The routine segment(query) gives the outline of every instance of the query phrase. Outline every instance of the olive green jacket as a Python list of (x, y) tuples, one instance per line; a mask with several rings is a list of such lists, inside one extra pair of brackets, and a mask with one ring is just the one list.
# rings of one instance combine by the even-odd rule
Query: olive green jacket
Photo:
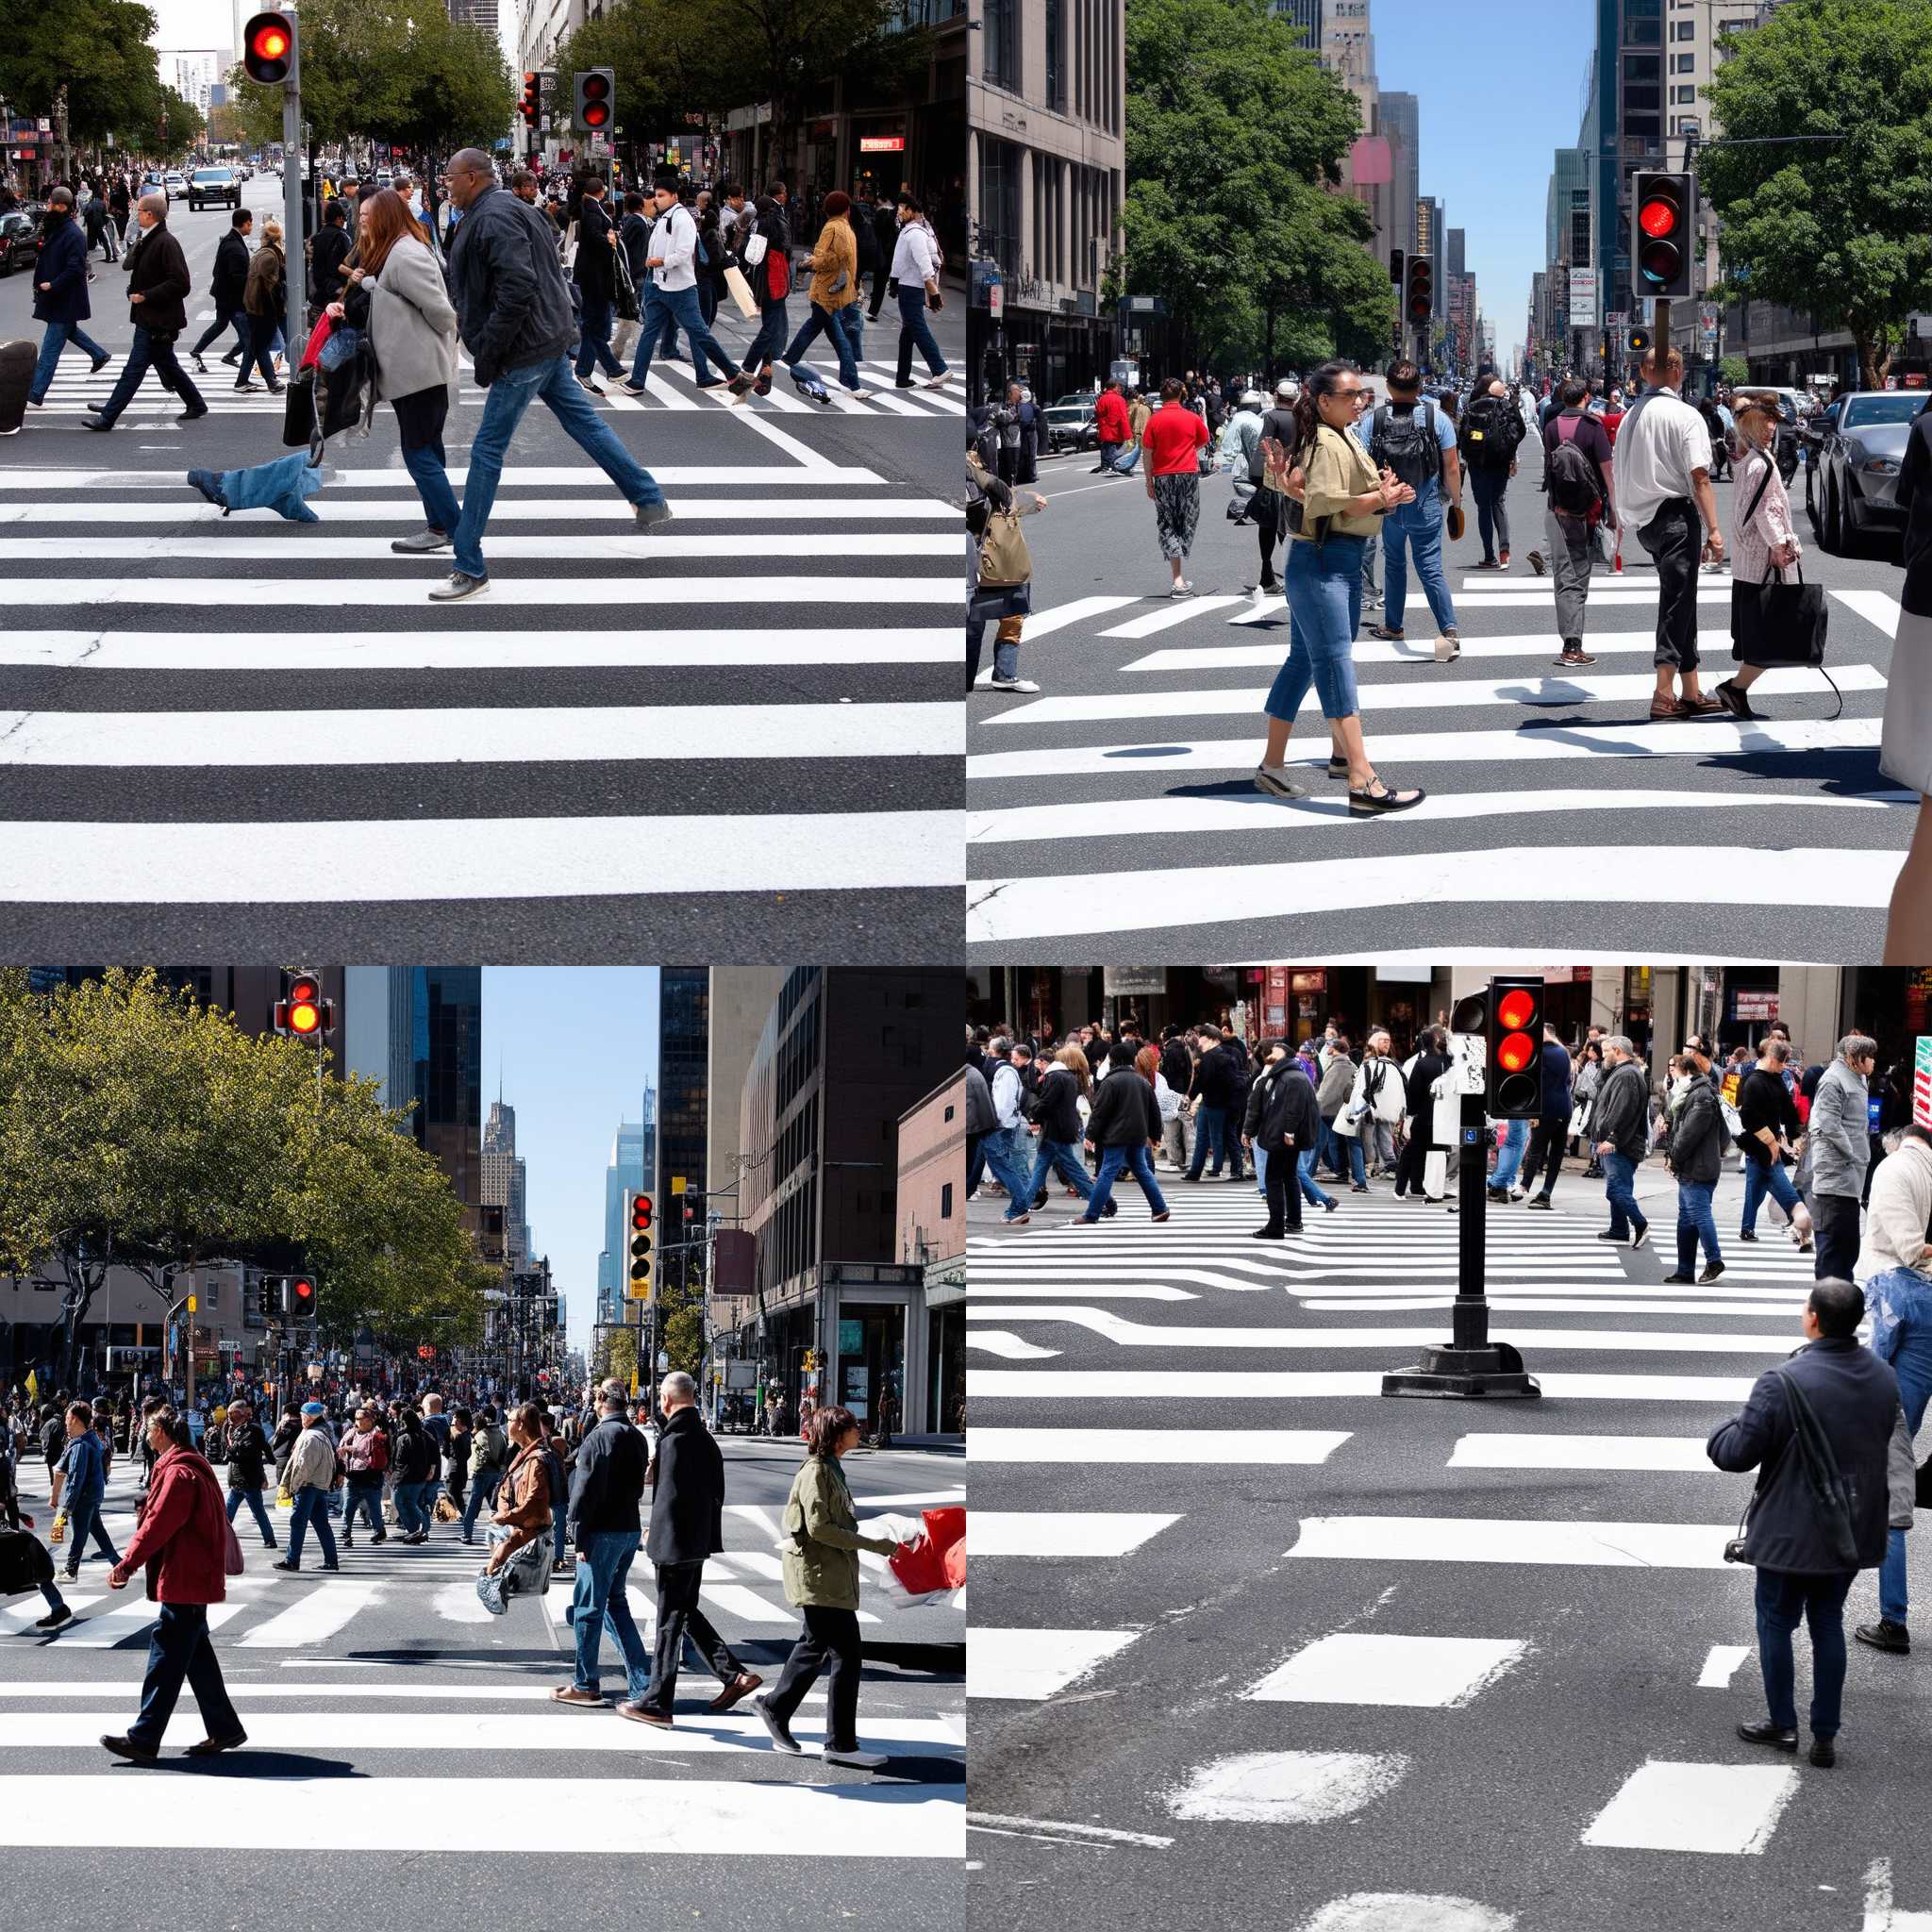
[(849, 1490), (835, 1458), (808, 1457), (795, 1478), (783, 1515), (783, 1529), (788, 1540), (782, 1558), (786, 1597), (791, 1605), (858, 1609), (859, 1587), (858, 1550), (889, 1555), (898, 1547), (893, 1540), (863, 1537), (857, 1533), (857, 1519)]

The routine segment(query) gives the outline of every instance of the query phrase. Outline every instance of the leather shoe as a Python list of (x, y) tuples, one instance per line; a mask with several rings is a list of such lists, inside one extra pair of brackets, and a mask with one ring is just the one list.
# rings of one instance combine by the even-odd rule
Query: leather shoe
[(671, 1714), (650, 1708), (638, 1702), (626, 1700), (617, 1704), (616, 1708), (620, 1716), (659, 1728), (668, 1729), (674, 1728), (674, 1720)]
[(1740, 1723), (1737, 1727), (1737, 1734), (1743, 1741), (1766, 1746), (1787, 1752), (1795, 1753), (1798, 1740), (1796, 1728), (1787, 1729), (1777, 1726), (1767, 1720), (1759, 1723)]
[(211, 1757), (223, 1752), (240, 1747), (248, 1740), (245, 1731), (239, 1731), (225, 1738), (208, 1738), (188, 1748), (187, 1756), (194, 1757)]
[(1858, 1641), (1877, 1650), (1903, 1655), (1910, 1653), (1910, 1641), (1907, 1626), (1884, 1619), (1874, 1624), (1857, 1627), (1854, 1634)]
[(1814, 1734), (1807, 1759), (1815, 1768), (1830, 1768), (1836, 1764), (1835, 1739), (1827, 1737), (1819, 1737)]
[(108, 1735), (100, 1739), (101, 1745), (111, 1754), (131, 1762), (146, 1764), (155, 1762), (158, 1755), (158, 1749), (142, 1745), (128, 1737)]
[(741, 1672), (707, 1707), (713, 1713), (725, 1713), (750, 1693), (761, 1687), (764, 1680), (760, 1675)]

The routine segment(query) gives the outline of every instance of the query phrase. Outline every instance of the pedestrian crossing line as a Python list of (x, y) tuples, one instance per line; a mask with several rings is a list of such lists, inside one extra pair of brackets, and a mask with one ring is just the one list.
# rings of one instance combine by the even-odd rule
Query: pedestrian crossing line
[[(1055, 696), (1019, 705), (988, 717), (989, 725), (1086, 724), (1111, 721), (1261, 714), (1268, 696), (1267, 686), (1247, 689), (1187, 689)], [(1625, 675), (1547, 675), (1535, 679), (1456, 686), (1453, 701), (1459, 708), (1493, 706), (1561, 707), (1607, 703), (1646, 703), (1655, 689), (1655, 676), (1647, 673)], [(1439, 709), (1445, 704), (1445, 692), (1431, 683), (1357, 681), (1363, 713), (1373, 718), (1392, 710)], [(1840, 666), (1835, 675), (1841, 691), (1884, 691), (1887, 678), (1876, 665), (1855, 663)], [(1797, 683), (1810, 675), (1801, 667), (1782, 667), (1765, 674), (1766, 697), (1790, 696)], [(169, 538), (157, 538), (155, 555), (176, 555)], [(8, 557), (8, 546), (0, 542), (0, 560)]]
[(1737, 1670), (1753, 1656), (1751, 1646), (1734, 1645), (1714, 1645), (1709, 1648), (1696, 1683), (1696, 1688), (1728, 1689)]
[(969, 1336), (966, 1344), (969, 1349), (989, 1353), (1008, 1360), (1045, 1359), (1058, 1357), (1062, 1351), (1035, 1345), (1009, 1332), (987, 1329)]
[(1475, 1431), (1459, 1438), (1443, 1466), (1527, 1470), (1581, 1470), (1707, 1473), (1713, 1471), (1703, 1437)]
[[(239, 1704), (264, 1699), (323, 1698), (330, 1701), (550, 1703), (550, 1683), (432, 1684), (258, 1681), (238, 1674), (225, 1684), (231, 1700)], [(56, 1682), (23, 1679), (0, 1682), (0, 1699), (25, 1698), (43, 1703), (92, 1699), (125, 1701), (129, 1684), (124, 1679)], [(377, 1667), (374, 1659), (303, 1658), (284, 1660), (282, 1669), (368, 1669)], [(824, 1707), (828, 1692), (818, 1688), (806, 1695), (806, 1705)], [(497, 1662), (462, 1660), (460, 1668), (507, 1669)], [(383, 1667), (421, 1670), (421, 1663), (397, 1661)], [(439, 1668), (458, 1667), (458, 1659), (439, 1658)]]
[(1249, 1701), (1444, 1708), (1465, 1707), (1529, 1654), (1529, 1644), (1519, 1640), (1344, 1632), (1315, 1639), (1244, 1692)]
[[(670, 499), (676, 522), (720, 520), (767, 522), (824, 520), (847, 523), (856, 517), (890, 523), (933, 521), (952, 524), (956, 544), (964, 545), (959, 508), (935, 498), (867, 498), (819, 496), (750, 500), (721, 496), (679, 496)], [(122, 501), (86, 505), (85, 514), (90, 525), (225, 524), (227, 530), (282, 526), (282, 519), (269, 508), (228, 512), (200, 499), (181, 484), (178, 502)], [(491, 528), (508, 523), (555, 521), (577, 524), (633, 523), (633, 507), (613, 494), (595, 498), (498, 498), (491, 510)], [(406, 525), (420, 520), (420, 503), (412, 497), (327, 503), (325, 522)], [(0, 503), (0, 526), (72, 526), (74, 505)], [(126, 547), (124, 540), (115, 539), (116, 557), (144, 554)], [(165, 555), (181, 555), (175, 539), (152, 539), (169, 545)], [(770, 540), (790, 550), (794, 538), (789, 533)], [(648, 540), (660, 546), (666, 538)]]
[[(1276, 918), (1326, 913), (1344, 902), (1357, 910), (1460, 902), (1498, 906), (1600, 903), (1607, 880), (1642, 881), (1673, 876), (1682, 858), (1680, 847), (1585, 847), (1476, 849), (1240, 866), (1193, 866), (1148, 872), (969, 879), (968, 941), (974, 944), (1158, 928), (1173, 923), (1174, 904), (1266, 906)], [(1902, 851), (1793, 847), (1779, 852), (1780, 881), (1799, 904), (1834, 906), (1843, 910), (1887, 908), (1905, 856)], [(1762, 897), (1761, 854), (1749, 847), (1702, 847), (1698, 896), (1707, 907), (1757, 905)], [(1630, 893), (1642, 898), (1647, 889), (1633, 882)]]
[(1303, 1518), (1295, 1546), (1284, 1555), (1300, 1559), (1722, 1570), (1726, 1567), (1724, 1547), (1737, 1533), (1735, 1522), (1713, 1524), (1689, 1524), (1360, 1515)]
[(1179, 1515), (1140, 1512), (1070, 1511), (1016, 1512), (976, 1510), (971, 1523), (974, 1557), (1122, 1557), (1138, 1549), (1182, 1519)]
[[(653, 476), (667, 492), (684, 488), (806, 489), (883, 487), (889, 480), (869, 468), (835, 465), (815, 456), (810, 464), (653, 466)], [(153, 491), (159, 481), (175, 481), (153, 470), (17, 466), (0, 470), (0, 491), (94, 491), (136, 489)], [(500, 492), (520, 488), (572, 488), (588, 482), (605, 486), (608, 481), (601, 468), (589, 461), (571, 465), (509, 465), (501, 473), (498, 509), (508, 500)], [(414, 503), (414, 487), (405, 471), (395, 468), (337, 468), (332, 463), (324, 468), (326, 490), (378, 490), (408, 492), (398, 502)], [(468, 482), (467, 465), (449, 466), (449, 480), (457, 487)]]
[[(1171, 1401), (1174, 1391), (1173, 1370), (999, 1370), (977, 1368), (967, 1373), (968, 1395), (984, 1400), (1018, 1399), (1030, 1402), (1127, 1399)], [(1677, 1401), (1737, 1407), (1748, 1399), (1757, 1379), (1751, 1375), (1648, 1374), (1550, 1372), (1534, 1368), (1545, 1398), (1640, 1402)], [(1189, 1373), (1188, 1387), (1197, 1404), (1234, 1400), (1342, 1399), (1381, 1395), (1381, 1371), (1196, 1371)], [(1441, 1341), (1440, 1331), (1431, 1330), (1431, 1341)]]
[[(1632, 606), (1655, 611), (1657, 601), (1657, 590), (1638, 585), (1624, 588), (1613, 582), (1607, 588), (1592, 587), (1589, 600), (1589, 609)], [(1472, 592), (1457, 592), (1456, 599), (1458, 614), (1466, 608), (1506, 608), (1524, 604), (1534, 592), (1527, 585), (1523, 591), (1489, 588)], [(1698, 603), (1730, 603), (1731, 588), (1728, 578), (1718, 580), (1701, 578), (1694, 594)]]
[(1055, 1696), (1129, 1647), (1141, 1633), (1135, 1630), (1041, 1629), (974, 1626), (968, 1628), (966, 1691), (967, 1698), (1040, 1702)]
[(383, 1592), (376, 1584), (336, 1581), (317, 1590), (239, 1638), (238, 1648), (292, 1648), (327, 1640), (382, 1599)]
[(787, 379), (780, 365), (774, 369), (772, 390), (765, 397), (746, 396), (741, 406), (736, 404), (727, 386), (699, 391), (694, 370), (686, 362), (674, 358), (652, 362), (652, 372), (665, 374), (675, 386), (667, 392), (678, 400), (672, 406), (701, 408), (708, 403), (714, 407), (738, 408), (750, 411), (761, 406), (776, 413), (796, 414), (810, 413), (812, 407), (797, 397), (786, 394), (779, 384)]
[[(1582, 1298), (1537, 1295), (1491, 1286), (1488, 1296), (1492, 1305), (1518, 1313), (1598, 1314), (1641, 1314), (1675, 1317), (1713, 1315), (1763, 1315), (1776, 1312), (1780, 1307), (1802, 1307), (1804, 1295), (1796, 1292), (1783, 1303), (1757, 1299), (1741, 1306), (1698, 1301), (1593, 1300)], [(1435, 1296), (1390, 1300), (1374, 1303), (1378, 1312), (1417, 1311), (1453, 1307), (1456, 1297), (1453, 1290)], [(1359, 1312), (1364, 1305), (1361, 1301), (1303, 1298), (1299, 1306), (1311, 1312)]]
[[(1173, 1816), (1189, 1821), (1265, 1824), (1320, 1823), (1353, 1815), (1394, 1790), (1407, 1774), (1413, 1759), (1402, 1753), (1287, 1751), (1237, 1754), (1194, 1768), (1184, 1786), (1166, 1793), (1166, 1806)], [(1440, 1917), (1430, 1918), (1431, 1932), (1454, 1932), (1453, 1926)], [(1375, 1924), (1388, 1927), (1390, 1921), (1378, 1918)]]
[[(287, 1833), (291, 1807), (326, 1817), (331, 1849), (394, 1856), (402, 1845), (427, 1851), (544, 1857), (765, 1857), (800, 1862), (832, 1857), (959, 1860), (965, 1857), (964, 1797), (936, 1794), (925, 1785), (616, 1778), (573, 1782), (564, 1804), (554, 1777), (410, 1777), (401, 1806), (397, 1782), (377, 1777), (227, 1778), (216, 1807), (192, 1779), (158, 1777), (138, 1806), (127, 1804), (124, 1779), (111, 1774), (52, 1777), (37, 1774), (0, 1776), (0, 1846), (25, 1850), (60, 1842), (77, 1814), (90, 1819), (89, 1843), (99, 1848), (226, 1852), (239, 1843), (275, 1843)], [(634, 1749), (650, 1727), (612, 1722)], [(303, 1751), (312, 1740), (298, 1736), (289, 1747)]]
[(57, 630), (17, 631), (0, 638), (0, 664), (87, 671), (235, 672), (379, 672), (416, 669), (442, 671), (762, 665), (791, 670), (801, 664), (957, 663), (959, 644), (954, 628), (932, 627), (791, 628), (746, 631), (627, 629), (612, 635), (593, 635), (582, 629), (447, 632), (401, 631), (211, 633)]
[(1870, 623), (1889, 637), (1894, 637), (1903, 611), (1899, 598), (1890, 592), (1875, 590), (1857, 589), (1843, 590), (1833, 588), (1829, 593), (1832, 598)]
[[(113, 550), (117, 565), (145, 560), (254, 565), (264, 561), (325, 560), (365, 564), (393, 558), (389, 537), (291, 536), (255, 532), (284, 527), (278, 518), (270, 525), (251, 524), (214, 537), (162, 535), (121, 539)], [(491, 560), (641, 561), (660, 559), (742, 559), (746, 539), (741, 534), (511, 534), (488, 538)], [(865, 536), (867, 554), (881, 558), (958, 557), (964, 555), (960, 532), (880, 531)], [(789, 558), (850, 557), (854, 542), (849, 531), (796, 531), (777, 539)], [(0, 565), (17, 565), (46, 553), (42, 539), (0, 539)], [(631, 586), (631, 595), (652, 596), (655, 588), (648, 582)], [(419, 575), (411, 588), (428, 588)], [(420, 564), (418, 558), (398, 560)]]
[[(37, 1639), (44, 1634), (33, 1630), (34, 1622), (48, 1613), (48, 1606), (36, 1592), (27, 1602), (0, 1607), (0, 1635), (10, 1635), (24, 1632)], [(98, 1593), (77, 1594), (75, 1586), (57, 1574), (57, 1587), (65, 1582), (67, 1587), (61, 1591), (63, 1600), (75, 1616), (103, 1600)]]
[[(1155, 650), (1120, 667), (1122, 673), (1177, 673), (1191, 675), (1208, 670), (1277, 669), (1287, 654), (1286, 640), (1255, 644), (1171, 646)], [(1369, 667), (1436, 665), (1433, 636), (1407, 637), (1400, 642), (1375, 640), (1362, 634), (1355, 641), (1351, 658), (1357, 670)], [(1460, 658), (1464, 660), (1524, 658), (1553, 659), (1563, 641), (1552, 632), (1460, 640)], [(1655, 634), (1646, 630), (1586, 636), (1584, 648), (1592, 655), (1655, 656)], [(1456, 671), (1445, 668), (1445, 696), (1459, 689)]]
[[(954, 574), (927, 576), (799, 575), (724, 577), (707, 575), (597, 577), (491, 575), (489, 594), (492, 608), (622, 606), (633, 620), (655, 608), (746, 602), (760, 609), (801, 604), (847, 604), (874, 609), (896, 606), (959, 607), (961, 591)], [(288, 606), (329, 608), (379, 607), (431, 608), (427, 592), (444, 579), (441, 575), (346, 577), (336, 575), (253, 579), (225, 575), (120, 578), (0, 578), (0, 594), (12, 609), (120, 605), (207, 608), (225, 595), (258, 608)]]
[(1287, 1429), (1106, 1429), (974, 1426), (968, 1438), (968, 1462), (1040, 1464), (1100, 1464), (1313, 1465), (1323, 1463), (1352, 1436), (1350, 1431)]
[[(1154, 797), (1032, 804), (971, 811), (967, 838), (974, 844), (1032, 843), (1091, 838), (1129, 843), (1139, 838), (1194, 832), (1281, 836), (1285, 818), (1346, 824), (1351, 816), (1345, 795), (1338, 786), (1336, 796), (1286, 801), (1255, 792), (1234, 798)], [(1595, 788), (1457, 793), (1433, 792), (1403, 816), (1409, 824), (1438, 824), (1524, 815), (1544, 822), (1560, 813), (1602, 814), (1607, 793)], [(1740, 810), (1761, 816), (1766, 802), (1760, 793), (1619, 789), (1614, 794), (1615, 812)], [(1778, 794), (1779, 807), (1833, 811), (1876, 811), (1918, 805), (1918, 794), (1903, 789), (1851, 794)], [(8, 646), (0, 642), (0, 662)]]
[[(336, 882), (350, 885), (358, 901), (602, 897), (743, 891), (958, 887), (961, 868), (957, 812), (903, 811), (793, 813), (776, 815), (332, 821), (327, 825)], [(16, 822), (0, 848), (0, 903), (157, 904), (164, 883), (182, 904), (280, 904), (314, 847), (313, 823)]]
[(1800, 1786), (1798, 1773), (1791, 1766), (1676, 1762), (1652, 1759), (1633, 1773), (1581, 1834), (1581, 1843), (1593, 1846), (1714, 1854), (1755, 1855), (1764, 1852), (1782, 1814)]
[[(1554, 595), (1552, 577), (1505, 575), (1495, 573), (1465, 575), (1455, 594), (1477, 591), (1508, 591), (1526, 598)], [(1591, 602), (1603, 589), (1619, 586), (1637, 588), (1656, 593), (1659, 581), (1655, 567), (1632, 567), (1628, 563), (1621, 574), (1599, 567), (1591, 573), (1589, 592)], [(1701, 573), (1701, 576), (1718, 577), (1719, 573)], [(1410, 596), (1420, 595), (1412, 582)], [(1722, 577), (1728, 584), (1729, 577), (1726, 572)]]
[[(1198, 1300), (1202, 1298), (1191, 1291), (1158, 1283), (1016, 1282), (1002, 1279), (997, 1289), (1002, 1295), (1056, 1298), (1075, 1294), (1090, 1298), (1168, 1302)], [(1238, 1284), (1241, 1287), (1266, 1289), (1269, 1284)]]
[(1249, 599), (1237, 595), (1219, 595), (1175, 603), (1100, 632), (1102, 637), (1136, 639), (1154, 634), (1211, 611), (1247, 604)]
[(1074, 601), (1030, 617), (1026, 620), (1025, 636), (1031, 641), (1056, 631), (1141, 601), (1133, 595), (1097, 594)]
[[(105, 1649), (145, 1644), (149, 1628), (156, 1620), (157, 1607), (143, 1598), (123, 1603), (104, 1613), (80, 1617), (45, 1636), (45, 1641), (70, 1647)], [(208, 1626), (215, 1631), (248, 1608), (247, 1603), (232, 1601), (208, 1606)], [(11, 1734), (13, 1724), (9, 1720), (8, 1745), (18, 1741)]]
[[(1700, 761), (1783, 753), (1872, 749), (1879, 744), (1880, 718), (1824, 720), (1627, 723), (1579, 721), (1573, 725), (1527, 724), (1517, 728), (1424, 732), (1407, 735), (1373, 733), (1377, 764), (1476, 763), (1487, 765), (1604, 759), (1693, 758)], [(1260, 757), (1262, 739), (1258, 729), (1241, 738), (1222, 741), (1065, 746), (975, 754), (968, 758), (968, 778), (995, 779), (1116, 775), (1125, 767), (1138, 772), (1251, 772)], [(1290, 743), (1287, 765), (1324, 765), (1329, 755), (1327, 736), (1309, 727)], [(17, 606), (47, 601), (37, 593), (47, 586), (36, 583), (2, 586)], [(652, 579), (642, 592), (656, 599), (674, 579)], [(1433, 890), (1428, 898), (1450, 896)]]
[(757, 708), (725, 705), (331, 709), (292, 711), (0, 712), (0, 763), (158, 769), (520, 761), (537, 741), (546, 760), (745, 760), (957, 756), (959, 725), (957, 704), (806, 704)]

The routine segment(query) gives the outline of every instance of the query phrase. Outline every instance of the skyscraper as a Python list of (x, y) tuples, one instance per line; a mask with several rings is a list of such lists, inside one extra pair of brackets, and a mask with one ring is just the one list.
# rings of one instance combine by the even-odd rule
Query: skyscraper
[(1419, 194), (1419, 99), (1414, 93), (1385, 90), (1378, 94), (1376, 126), (1391, 146), (1390, 228), (1383, 239), (1389, 250), (1401, 249), (1407, 257), (1416, 249), (1416, 212)]
[[(682, 1208), (691, 1209), (690, 1233), (701, 1233), (707, 1178), (708, 1080), (709, 1017), (709, 975), (708, 968), (663, 968), (659, 975), (659, 1056), (656, 1162), (658, 1223), (663, 1231), (661, 1246), (673, 1249), (659, 1272), (660, 1281), (677, 1279), (692, 1257), (676, 1247), (688, 1238)], [(677, 1203), (672, 1183), (682, 1177), (687, 1199)]]
[(506, 1260), (512, 1271), (525, 1267), (531, 1251), (530, 1232), (525, 1218), (525, 1162), (516, 1153), (514, 1109), (500, 1099), (491, 1105), (484, 1130), (481, 1158), (481, 1199), (483, 1206), (502, 1208)]

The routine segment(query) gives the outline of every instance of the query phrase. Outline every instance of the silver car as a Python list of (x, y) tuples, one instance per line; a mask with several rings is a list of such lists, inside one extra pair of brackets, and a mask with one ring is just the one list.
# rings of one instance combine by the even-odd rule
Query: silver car
[(1826, 421), (1820, 445), (1812, 515), (1821, 546), (1829, 552), (1842, 551), (1867, 531), (1903, 529), (1907, 514), (1896, 503), (1897, 478), (1913, 421), (1929, 401), (1925, 391), (1860, 391), (1846, 395)]

